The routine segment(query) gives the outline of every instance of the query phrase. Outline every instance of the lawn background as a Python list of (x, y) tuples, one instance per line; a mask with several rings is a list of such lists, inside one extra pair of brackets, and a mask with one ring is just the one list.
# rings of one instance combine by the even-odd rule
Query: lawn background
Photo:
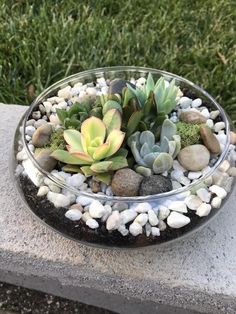
[(149, 0), (121, 0), (117, 1), (107, 0), (75, 1), (77, 0), (17, 1), (0, 0), (0, 102), (28, 105), (31, 99), (45, 88), (60, 79), (82, 70), (105, 66), (120, 65), (130, 65), (147, 66), (166, 70), (188, 78), (203, 87), (215, 97), (230, 115), (236, 123), (236, 5), (235, 0), (159, 0), (153, 1)]

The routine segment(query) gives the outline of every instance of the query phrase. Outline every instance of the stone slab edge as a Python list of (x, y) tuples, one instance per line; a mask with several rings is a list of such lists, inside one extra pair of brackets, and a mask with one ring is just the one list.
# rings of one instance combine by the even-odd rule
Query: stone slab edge
[[(228, 221), (229, 227), (226, 231), (226, 235), (219, 233), (224, 223), (224, 215), (220, 214), (202, 233), (196, 233), (185, 240), (167, 249), (159, 248), (152, 248), (132, 251), (104, 250), (79, 245), (60, 236), (49, 229), (44, 227), (29, 214), (16, 192), (9, 176), (6, 172), (8, 157), (5, 149), (12, 139), (16, 125), (26, 107), (4, 105), (0, 107), (0, 114), (4, 122), (0, 129), (1, 139), (0, 150), (0, 179), (1, 194), (0, 203), (0, 225), (2, 230), (0, 236), (0, 280), (49, 293), (116, 311), (120, 313), (147, 313), (158, 310), (164, 313), (236, 313), (236, 290), (235, 273), (230, 273), (228, 269), (235, 270), (235, 215), (230, 216)], [(202, 270), (198, 262), (199, 254), (202, 261)], [(201, 271), (206, 272), (207, 280), (202, 276)], [(188, 257), (192, 258), (192, 265), (188, 263)], [(220, 257), (223, 246), (224, 258)], [(229, 213), (233, 211), (233, 206), (228, 209)], [(63, 247), (65, 257), (61, 256)], [(211, 245), (206, 248), (208, 241)], [(183, 267), (183, 253), (185, 265)], [(222, 243), (218, 242), (222, 237)]]

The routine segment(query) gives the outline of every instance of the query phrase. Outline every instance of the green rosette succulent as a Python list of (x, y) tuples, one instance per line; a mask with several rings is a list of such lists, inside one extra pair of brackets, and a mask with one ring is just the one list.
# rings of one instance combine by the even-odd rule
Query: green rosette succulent
[(127, 151), (121, 148), (125, 135), (125, 133), (120, 130), (121, 124), (121, 116), (118, 110), (113, 109), (107, 111), (102, 120), (94, 116), (87, 119), (81, 124), (81, 130), (69, 129), (64, 131), (63, 135), (66, 143), (67, 143), (66, 150), (55, 150), (50, 156), (68, 165), (64, 168), (71, 171), (75, 170), (82, 171), (87, 176), (95, 175), (98, 179), (107, 183), (110, 181), (112, 171), (129, 166), (126, 159)]
[(132, 153), (137, 164), (136, 171), (140, 173), (145, 176), (149, 176), (153, 173), (160, 174), (166, 171), (170, 170), (173, 164), (173, 160), (179, 152), (181, 147), (180, 136), (176, 134), (177, 130), (176, 125), (167, 118), (162, 125), (160, 142), (155, 144), (155, 137), (153, 133), (149, 130), (141, 132), (137, 131), (131, 136), (129, 138), (127, 143), (131, 149)]

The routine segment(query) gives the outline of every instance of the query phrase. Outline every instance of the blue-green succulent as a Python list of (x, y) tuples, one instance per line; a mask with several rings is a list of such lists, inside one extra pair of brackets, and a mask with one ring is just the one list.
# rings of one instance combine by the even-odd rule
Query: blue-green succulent
[(176, 157), (180, 150), (181, 146), (180, 136), (176, 134), (177, 130), (176, 125), (168, 119), (164, 120), (161, 130), (160, 142), (155, 144), (155, 137), (153, 133), (148, 130), (141, 132), (137, 131), (129, 137), (127, 142), (132, 152), (134, 158), (137, 164), (136, 171), (148, 177), (151, 173), (160, 174), (166, 171), (170, 170), (173, 164), (173, 159)]

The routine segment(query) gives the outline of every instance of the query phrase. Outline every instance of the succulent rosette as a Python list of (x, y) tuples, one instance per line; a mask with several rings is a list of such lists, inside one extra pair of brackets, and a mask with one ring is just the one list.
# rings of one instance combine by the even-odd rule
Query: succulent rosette
[(79, 168), (87, 176), (94, 175), (104, 181), (109, 181), (111, 172), (128, 166), (126, 158), (127, 153), (125, 149), (120, 149), (125, 137), (125, 133), (120, 130), (121, 122), (121, 118), (120, 114), (116, 109), (112, 109), (105, 114), (102, 120), (94, 116), (87, 119), (82, 123), (80, 132), (74, 129), (69, 129), (65, 130), (63, 135), (67, 145), (67, 151), (58, 149), (53, 152), (51, 156), (67, 165), (65, 169), (71, 169), (75, 171)]

